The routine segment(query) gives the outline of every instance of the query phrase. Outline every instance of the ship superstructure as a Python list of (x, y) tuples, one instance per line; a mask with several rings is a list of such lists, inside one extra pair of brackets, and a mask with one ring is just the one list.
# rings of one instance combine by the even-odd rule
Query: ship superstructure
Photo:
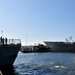
[[(71, 38), (73, 37), (69, 37), (69, 39), (66, 39), (66, 42), (59, 41), (57, 42), (53, 41), (55, 42), (51, 41), (44, 41), (44, 42), (48, 48), (49, 46), (53, 52), (75, 52), (75, 43), (73, 39)], [(72, 42), (70, 42), (71, 39)]]

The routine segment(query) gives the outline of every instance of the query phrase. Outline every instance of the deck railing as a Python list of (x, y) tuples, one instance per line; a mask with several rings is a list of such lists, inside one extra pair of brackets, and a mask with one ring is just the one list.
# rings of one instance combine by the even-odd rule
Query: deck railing
[(21, 40), (19, 39), (0, 39), (0, 45), (2, 44), (6, 45), (4, 44), (21, 44)]
[(8, 44), (21, 44), (21, 40), (19, 39), (9, 39), (8, 42)]

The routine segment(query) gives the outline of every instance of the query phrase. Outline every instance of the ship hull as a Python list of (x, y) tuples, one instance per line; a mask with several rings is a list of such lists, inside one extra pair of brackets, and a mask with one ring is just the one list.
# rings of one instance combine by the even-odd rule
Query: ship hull
[(13, 65), (14, 62), (20, 49), (20, 45), (0, 45), (0, 66), (2, 66)]
[(44, 42), (46, 45), (46, 46), (51, 48), (52, 52), (75, 52), (75, 43), (71, 43), (59, 42), (46, 42), (48, 41)]

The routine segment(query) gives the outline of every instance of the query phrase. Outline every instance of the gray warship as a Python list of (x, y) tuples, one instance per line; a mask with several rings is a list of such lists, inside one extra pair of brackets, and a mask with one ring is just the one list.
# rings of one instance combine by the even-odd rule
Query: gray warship
[(5, 38), (5, 40), (2, 36), (0, 39), (0, 68), (2, 66), (13, 65), (14, 62), (20, 49), (21, 45), (21, 40), (19, 39), (9, 39)]
[[(72, 40), (72, 35), (71, 38), (70, 36), (68, 40), (67, 37), (65, 42), (61, 41), (44, 41), (44, 42), (48, 48), (49, 47), (50, 47), (52, 52), (75, 52), (75, 43), (73, 39)], [(71, 40), (71, 41), (70, 42), (70, 40)]]

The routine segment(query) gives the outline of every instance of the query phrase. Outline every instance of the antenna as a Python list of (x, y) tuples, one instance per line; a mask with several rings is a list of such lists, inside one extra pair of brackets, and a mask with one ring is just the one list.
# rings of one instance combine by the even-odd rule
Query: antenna
[(26, 47), (27, 45), (27, 33), (26, 35)]
[(3, 31), (1, 31), (1, 34), (3, 38)]

